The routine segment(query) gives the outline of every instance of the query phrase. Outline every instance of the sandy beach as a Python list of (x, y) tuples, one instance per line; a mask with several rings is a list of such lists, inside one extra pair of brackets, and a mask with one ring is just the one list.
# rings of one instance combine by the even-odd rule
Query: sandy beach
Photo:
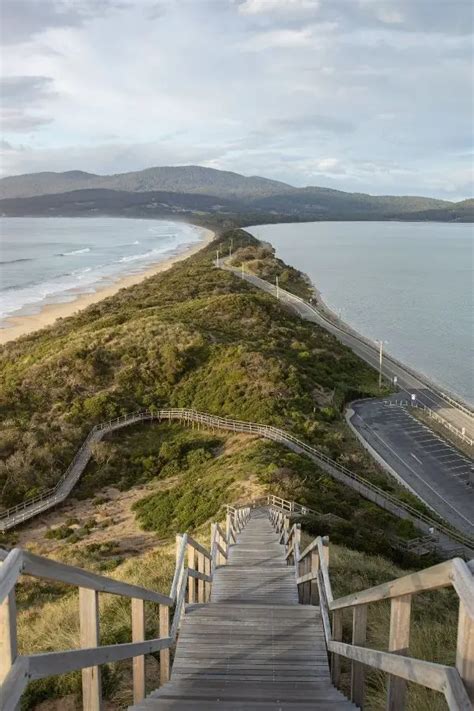
[(141, 282), (145, 279), (167, 270), (174, 264), (194, 254), (200, 250), (214, 239), (215, 233), (208, 229), (198, 227), (203, 239), (188, 249), (168, 259), (161, 261), (141, 272), (126, 276), (90, 294), (78, 294), (78, 298), (68, 303), (48, 304), (37, 314), (4, 319), (8, 326), (0, 330), (0, 344), (4, 344), (17, 338), (53, 324), (57, 319), (68, 317), (93, 304), (115, 294), (120, 290)]

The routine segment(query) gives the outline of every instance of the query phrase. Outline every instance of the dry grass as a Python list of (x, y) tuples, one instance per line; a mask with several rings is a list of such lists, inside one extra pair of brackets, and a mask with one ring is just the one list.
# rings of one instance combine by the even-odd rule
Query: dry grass
[[(457, 625), (457, 598), (453, 590), (441, 590), (420, 594), (413, 599), (409, 655), (417, 658), (449, 665), (454, 665)], [(341, 546), (330, 545), (330, 576), (334, 596), (339, 597), (369, 588), (392, 579), (406, 575), (409, 571), (399, 568), (385, 558), (366, 555)], [(388, 650), (390, 611), (389, 601), (371, 604), (368, 611), (367, 646), (380, 650)], [(414, 684), (409, 684), (407, 711), (445, 711), (448, 707), (442, 695)], [(365, 710), (378, 711), (385, 707), (387, 677), (384, 673), (370, 672), (367, 679)], [(348, 610), (343, 617), (343, 627), (344, 641), (351, 642), (352, 616)], [(350, 663), (343, 660), (342, 667), (343, 672), (342, 679), (344, 691), (349, 694), (350, 682)], [(306, 546), (312, 539), (303, 532), (302, 546)]]

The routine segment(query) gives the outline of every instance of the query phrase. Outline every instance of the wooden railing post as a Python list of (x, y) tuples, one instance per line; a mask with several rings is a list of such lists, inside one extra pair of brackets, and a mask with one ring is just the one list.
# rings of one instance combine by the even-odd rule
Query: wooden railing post
[[(367, 621), (367, 605), (357, 605), (353, 609), (352, 645), (364, 646), (366, 641)], [(351, 672), (351, 699), (358, 707), (363, 708), (364, 698), (365, 676), (365, 670), (364, 665), (353, 661)]]
[[(98, 647), (99, 643), (99, 620), (98, 591), (86, 588), (79, 588), (80, 639), (81, 647), (86, 648)], [(83, 708), (87, 711), (100, 711), (102, 707), (102, 700), (100, 670), (98, 666), (95, 666), (82, 669)]]
[[(169, 606), (160, 604), (159, 607), (159, 636), (165, 638), (169, 636), (170, 630), (170, 610)], [(170, 678), (170, 648), (160, 650), (160, 685), (165, 684)]]
[(211, 533), (210, 542), (211, 540), (210, 548), (211, 554), (213, 558), (211, 562), (213, 571), (217, 567), (219, 558), (218, 556), (218, 552), (216, 544), (217, 542), (217, 532), (215, 523), (211, 523)]
[[(403, 655), (407, 653), (409, 645), (410, 629), (411, 601), (411, 595), (407, 594), (392, 598), (391, 603), (390, 634), (388, 651), (398, 653)], [(405, 708), (406, 686), (406, 681), (396, 677), (390, 676), (388, 684), (387, 703), (387, 711), (401, 711)]]
[[(332, 637), (334, 641), (342, 641), (342, 610), (336, 610), (333, 612), (332, 623)], [(340, 655), (332, 652), (331, 657), (331, 677), (333, 685), (338, 688), (340, 684), (340, 676), (341, 672), (340, 659)]]
[[(205, 582), (204, 593), (204, 601), (206, 603), (210, 600), (212, 584), (213, 583)], [(207, 576), (211, 576), (211, 562), (209, 558), (205, 557), (204, 562), (204, 571)]]
[[(144, 603), (143, 599), (132, 598), (131, 603), (132, 625), (132, 642), (141, 642), (145, 640), (145, 626)], [(145, 656), (141, 656), (133, 657), (132, 663), (133, 677), (133, 699), (135, 704), (141, 702), (145, 697)]]
[[(188, 562), (187, 560), (188, 569), (193, 570), (196, 568), (195, 562), (196, 552), (192, 544), (188, 543), (187, 550)], [(196, 581), (194, 577), (188, 576), (188, 602), (191, 604), (195, 602), (195, 597)]]
[(456, 657), (456, 667), (464, 683), (470, 701), (474, 704), (474, 622), (467, 613), (464, 603), (460, 600), (459, 609)]
[(182, 538), (182, 534), (176, 534), (175, 541), (175, 551), (176, 561), (175, 566), (177, 567), (179, 561), (179, 557)]
[(310, 583), (310, 604), (315, 605), (320, 604), (317, 580), (319, 570), (320, 566), (319, 555), (317, 548), (315, 548), (310, 555), (310, 569), (313, 575), (314, 579)]
[[(197, 584), (198, 590), (198, 595), (197, 599), (198, 603), (205, 603), (205, 590), (204, 592), (205, 585), (205, 581), (200, 579), (199, 579)], [(199, 551), (197, 555), (198, 565), (198, 572), (203, 575), (205, 572), (204, 560), (205, 558), (204, 554)]]
[(0, 686), (8, 674), (17, 656), (17, 639), (16, 616), (16, 611), (15, 590), (13, 589), (0, 606)]

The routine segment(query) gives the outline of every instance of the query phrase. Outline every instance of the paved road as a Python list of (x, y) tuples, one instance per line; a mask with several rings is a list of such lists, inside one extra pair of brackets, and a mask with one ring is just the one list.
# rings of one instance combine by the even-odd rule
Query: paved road
[(468, 535), (474, 536), (474, 482), (472, 462), (457, 450), (448, 444), (415, 418), (405, 409), (381, 400), (360, 400), (351, 406), (353, 413), (348, 415), (350, 423), (364, 439), (377, 453), (406, 483), (413, 490), (442, 517), (462, 532)]
[[(467, 436), (474, 440), (474, 414), (454, 407), (451, 401), (434, 387), (386, 355), (383, 361), (383, 368), (384, 376), (392, 380), (395, 375), (398, 381), (398, 385), (402, 391), (401, 396), (405, 395), (408, 400), (411, 394), (416, 394), (418, 402), (434, 410), (447, 421), (459, 430), (464, 429)], [(318, 324), (333, 334), (343, 343), (349, 347), (360, 357), (376, 369), (379, 367), (379, 355), (376, 347), (346, 326), (342, 327), (333, 322), (323, 313), (309, 304), (280, 289), (280, 300), (288, 304), (304, 319)], [(245, 273), (244, 278), (259, 288), (276, 296), (276, 286), (253, 275)], [(241, 276), (241, 270), (221, 265), (222, 267)]]

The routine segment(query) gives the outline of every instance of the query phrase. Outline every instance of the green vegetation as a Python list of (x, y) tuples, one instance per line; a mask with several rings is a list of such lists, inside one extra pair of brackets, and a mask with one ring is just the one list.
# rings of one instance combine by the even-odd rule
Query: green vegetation
[[(303, 322), (285, 310), (275, 299), (254, 289), (231, 274), (212, 267), (213, 246), (159, 276), (153, 277), (48, 328), (4, 346), (0, 356), (0, 413), (3, 423), (0, 445), (0, 503), (7, 508), (55, 483), (92, 425), (138, 408), (165, 405), (192, 407), (212, 413), (280, 425), (324, 449), (330, 455), (361, 468), (391, 488), (395, 486), (380, 474), (346, 431), (339, 413), (344, 402), (353, 397), (379, 393), (374, 372), (328, 333)], [(231, 232), (236, 250), (244, 246), (259, 249), (258, 242), (242, 231)], [(220, 243), (222, 254), (228, 249), (228, 237)], [(294, 269), (288, 287), (298, 283)], [(271, 268), (272, 256), (266, 260)]]
[(79, 171), (61, 173), (44, 173), (2, 178), (0, 184), (0, 210), (5, 215), (106, 215), (141, 216), (155, 218), (172, 215), (179, 219), (218, 221), (222, 224), (232, 219), (234, 226), (273, 222), (320, 220), (366, 220), (393, 219), (455, 221), (473, 221), (473, 200), (467, 200), (456, 203), (438, 199), (410, 196), (376, 196), (360, 193), (350, 193), (323, 187), (296, 188), (287, 184), (255, 176), (247, 177), (234, 173), (196, 166), (156, 167), (137, 172), (108, 176), (99, 176)]
[[(139, 408), (190, 407), (215, 414), (272, 424), (285, 428), (395, 495), (423, 509), (420, 503), (379, 469), (346, 427), (342, 414), (345, 403), (353, 398), (379, 394), (376, 373), (325, 331), (298, 319), (280, 303), (234, 276), (211, 266), (216, 246), (226, 255), (232, 240), (235, 264), (242, 261), (267, 279), (279, 274), (281, 286), (308, 297), (312, 290), (303, 275), (274, 258), (273, 251), (241, 230), (232, 230), (199, 254), (52, 327), (5, 346), (0, 353), (0, 415), (4, 423), (0, 444), (0, 502), (4, 508), (55, 484), (93, 424)], [(310, 534), (329, 533), (336, 546), (331, 565), (336, 594), (354, 591), (402, 574), (397, 566), (423, 567), (432, 562), (399, 552), (394, 539), (414, 537), (416, 531), (330, 478), (309, 460), (278, 445), (249, 436), (192, 429), (175, 424), (148, 423), (120, 430), (94, 446), (93, 457), (74, 494), (91, 502), (91, 514), (80, 520), (72, 515), (45, 535), (54, 545), (56, 558), (168, 593), (174, 565), (174, 533), (187, 530), (207, 544), (209, 520), (222, 519), (224, 502), (246, 500), (268, 490), (303, 503), (320, 513), (304, 521)], [(21, 611), (20, 649), (23, 653), (71, 648), (78, 645), (77, 595), (68, 588), (29, 580), (19, 585), (18, 604)], [(127, 560), (114, 539), (93, 541), (93, 533), (107, 529), (107, 521), (98, 522), (98, 508), (110, 500), (106, 487), (143, 493), (133, 507), (139, 526), (156, 534), (156, 549)], [(130, 604), (113, 596), (101, 596), (101, 643), (126, 642), (130, 634)], [(79, 672), (30, 684), (22, 709), (31, 709), (42, 700), (80, 694)], [(130, 666), (129, 662), (104, 668), (104, 688), (115, 709), (130, 704)], [(433, 602), (437, 615), (420, 612), (426, 632), (425, 640), (414, 637), (420, 656), (429, 654), (425, 647), (433, 641), (434, 654), (445, 654), (449, 635), (441, 620), (441, 606)], [(380, 677), (373, 677), (370, 695), (372, 708), (380, 708)], [(156, 627), (156, 611), (149, 610), (147, 621), (150, 635)], [(411, 703), (412, 711), (426, 708), (426, 695)], [(451, 622), (451, 598), (443, 596), (448, 616)], [(155, 675), (157, 660), (151, 655), (147, 662)], [(17, 533), (6, 536), (11, 544)]]
[[(76, 494), (80, 498), (93, 496), (95, 488), (113, 485), (125, 490), (134, 485), (160, 481), (159, 490), (144, 496), (133, 505), (140, 526), (147, 531), (155, 531), (160, 538), (167, 538), (179, 532), (199, 530), (207, 522), (223, 516), (225, 502), (243, 500), (267, 491), (296, 500), (320, 513), (305, 519), (304, 526), (315, 535), (330, 535), (333, 540), (356, 550), (384, 555), (399, 564), (416, 565), (420, 559), (400, 550), (396, 539), (410, 539), (419, 535), (411, 523), (398, 519), (332, 479), (307, 458), (290, 451), (278, 444), (243, 435), (220, 433), (216, 435), (185, 428), (177, 424), (143, 424), (112, 435), (103, 443), (108, 452), (107, 462), (93, 461), (85, 473)], [(436, 558), (425, 558), (426, 564)]]

